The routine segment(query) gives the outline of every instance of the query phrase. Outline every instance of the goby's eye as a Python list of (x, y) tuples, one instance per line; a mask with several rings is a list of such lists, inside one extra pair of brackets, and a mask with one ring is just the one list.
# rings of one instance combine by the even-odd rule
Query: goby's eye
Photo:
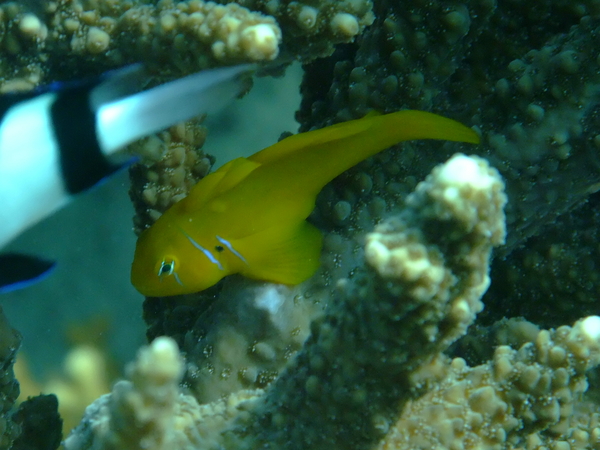
[(160, 267), (158, 271), (158, 276), (161, 277), (165, 275), (171, 275), (174, 271), (175, 266), (175, 262), (172, 260), (163, 260)]

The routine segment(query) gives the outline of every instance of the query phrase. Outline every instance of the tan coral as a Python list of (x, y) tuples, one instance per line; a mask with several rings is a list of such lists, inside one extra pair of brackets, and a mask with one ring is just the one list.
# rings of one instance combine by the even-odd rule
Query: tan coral
[[(192, 0), (177, 3), (169, 0), (164, 0), (153, 5), (130, 1), (116, 2), (109, 0), (82, 0), (68, 1), (60, 0), (43, 6), (43, 11), (30, 12), (25, 4), (9, 3), (0, 6), (0, 30), (4, 50), (13, 56), (12, 60), (0, 62), (0, 81), (15, 79), (35, 79), (34, 86), (39, 83), (100, 74), (108, 68), (142, 62), (161, 72), (162, 80), (191, 73), (217, 65), (235, 64), (244, 61), (272, 61), (278, 56), (282, 37), (281, 30), (274, 18), (243, 7), (235, 3), (220, 5), (210, 1)], [(50, 63), (58, 60), (62, 61), (60, 65)]]
[[(285, 58), (291, 55), (306, 62), (313, 60), (319, 57), (329, 56), (334, 50), (336, 44), (351, 42), (374, 22), (373, 4), (372, 0), (323, 0), (317, 1), (275, 0), (245, 0), (239, 4), (254, 11), (260, 11), (273, 17), (285, 30), (283, 37), (281, 50)], [(236, 4), (230, 0), (218, 0), (218, 3), (223, 3), (229, 6)]]
[(450, 362), (446, 378), (424, 396), (412, 402), (403, 410), (401, 418), (378, 448), (382, 450), (413, 449), (469, 449), (538, 448), (543, 445), (549, 448), (568, 448), (571, 444), (577, 448), (597, 446), (600, 433), (597, 413), (587, 414), (585, 406), (577, 404), (587, 388), (586, 371), (596, 367), (600, 361), (600, 316), (591, 316), (577, 322), (573, 327), (563, 326), (556, 330), (540, 330), (533, 342), (526, 343), (517, 349), (502, 345), (494, 351), (493, 361), (470, 369), (460, 357)]
[[(264, 393), (242, 391), (241, 396), (252, 401), (239, 403), (240, 394), (231, 394), (225, 401), (226, 409), (224, 414), (221, 401), (200, 407), (192, 397), (184, 399), (176, 387), (184, 367), (171, 340), (159, 337), (149, 349), (142, 350), (130, 373), (131, 382), (118, 383), (111, 396), (103, 398), (90, 409), (85, 420), (66, 442), (67, 450), (136, 447), (142, 445), (148, 448), (256, 448), (317, 449), (347, 448), (349, 442), (360, 448), (379, 441), (402, 406), (430, 383), (429, 378), (440, 370), (432, 361), (439, 360), (439, 353), (464, 332), (481, 308), (480, 298), (486, 288), (489, 257), (493, 245), (498, 245), (504, 237), (504, 187), (497, 173), (481, 159), (457, 155), (448, 162), (435, 169), (407, 200), (407, 208), (403, 214), (381, 225), (367, 243), (367, 247), (380, 243), (378, 251), (381, 255), (401, 249), (408, 236), (427, 250), (419, 254), (423, 267), (437, 266), (441, 276), (431, 276), (428, 270), (416, 270), (407, 279), (401, 263), (395, 273), (385, 275), (390, 258), (369, 258), (375, 269), (357, 275), (356, 279), (339, 281), (336, 297), (327, 307), (325, 315), (311, 323), (311, 334), (298, 354)], [(447, 225), (450, 236), (431, 233), (427, 226), (429, 222)], [(459, 168), (469, 176), (457, 177), (450, 173)], [(183, 420), (182, 426), (171, 434), (175, 420)], [(258, 352), (268, 356), (274, 353), (264, 346)], [(186, 404), (184, 418), (180, 419), (181, 403)], [(449, 189), (457, 190), (454, 196), (445, 195)], [(160, 368), (163, 359), (170, 369)]]
[(57, 12), (57, 26), (53, 28), (52, 39), (61, 40), (69, 39), (71, 48), (76, 54), (103, 55), (109, 56), (117, 52), (120, 57), (132, 61), (146, 60), (150, 62), (158, 57), (169, 58), (174, 48), (184, 54), (194, 56), (195, 61), (189, 60), (188, 72), (200, 69), (200, 65), (210, 54), (216, 61), (223, 62), (273, 60), (278, 55), (281, 38), (281, 31), (273, 18), (251, 11), (236, 4), (223, 5), (196, 0), (185, 2), (161, 1), (157, 6), (124, 4), (119, 6), (107, 1), (99, 2), (92, 7), (90, 2), (61, 3)]
[[(580, 320), (573, 326), (550, 331), (540, 330), (534, 342), (525, 343), (519, 350), (503, 345), (496, 350), (493, 361), (470, 369), (460, 357), (450, 361), (440, 357), (413, 374), (423, 381), (443, 377), (426, 395), (407, 404), (399, 421), (390, 428), (385, 439), (378, 448), (382, 450), (446, 448), (485, 449), (520, 448), (533, 449), (540, 445), (563, 449), (569, 442), (577, 448), (593, 446), (600, 433), (599, 414), (586, 414), (577, 404), (586, 387), (585, 372), (599, 362), (600, 348), (600, 318), (593, 316)], [(225, 430), (232, 430), (236, 419), (244, 419), (264, 393), (260, 391), (242, 391), (207, 405), (199, 405), (193, 397), (179, 393), (178, 382), (183, 366), (175, 344), (170, 338), (158, 338), (150, 347), (143, 349), (129, 371), (130, 382), (122, 382), (114, 388), (112, 395), (103, 397), (90, 407), (86, 418), (78, 430), (65, 441), (66, 450), (90, 448), (132, 449), (141, 445), (150, 450), (177, 448), (233, 448)], [(123, 427), (124, 421), (136, 418), (136, 427)], [(386, 421), (380, 416), (378, 426), (387, 432)], [(546, 359), (549, 352), (563, 357), (554, 357), (549, 365)], [(91, 447), (85, 437), (94, 436), (95, 444)]]
[(255, 398), (260, 392), (241, 392), (209, 405), (201, 405), (191, 396), (180, 393), (179, 384), (184, 369), (183, 360), (174, 341), (166, 336), (154, 340), (151, 345), (140, 350), (136, 360), (127, 369), (129, 381), (122, 381), (116, 384), (111, 395), (102, 397), (89, 407), (81, 424), (64, 442), (65, 450), (92, 448), (101, 448), (119, 450), (129, 450), (142, 447), (147, 450), (168, 450), (180, 448), (215, 448), (219, 441), (217, 431), (240, 412), (239, 408), (247, 400)]
[(179, 200), (185, 197), (193, 185), (200, 179), (207, 174), (214, 162), (214, 158), (207, 156), (200, 150), (206, 138), (206, 128), (198, 121), (190, 121), (176, 126), (164, 132), (143, 139), (131, 145), (131, 151), (141, 156), (141, 161), (132, 168), (130, 172), (132, 186), (130, 190), (130, 194), (136, 209), (134, 220), (135, 231), (139, 233), (149, 226), (168, 208)]
[[(533, 449), (543, 445), (558, 449), (570, 445), (580, 448), (596, 445), (600, 430), (600, 415), (593, 413), (587, 414), (577, 404), (587, 385), (585, 373), (600, 361), (600, 317), (592, 316), (579, 321), (572, 327), (539, 331), (534, 342), (525, 343), (519, 350), (503, 345), (496, 350), (493, 361), (470, 369), (460, 357), (450, 361), (442, 356), (423, 366), (413, 374), (413, 380), (431, 383), (435, 378), (439, 380), (426, 395), (407, 404), (399, 421), (390, 428), (383, 416), (374, 417), (374, 424), (388, 434), (378, 448), (382, 450), (415, 449), (491, 449), (518, 448)], [(246, 448), (247, 442), (234, 447), (231, 438), (237, 421), (245, 422), (255, 405), (261, 401), (262, 391), (241, 391), (209, 404), (199, 405), (193, 397), (179, 393), (178, 382), (184, 367), (176, 345), (170, 338), (158, 338), (149, 347), (142, 349), (128, 371), (131, 381), (120, 382), (109, 396), (103, 397), (90, 407), (82, 424), (64, 443), (67, 450), (94, 448), (127, 449), (142, 447), (151, 450), (182, 448)], [(309, 382), (316, 385), (307, 389), (319, 389), (317, 380)], [(361, 395), (357, 390), (354, 395), (358, 401)], [(548, 361), (548, 354), (556, 355)], [(131, 426), (123, 426), (133, 419)]]
[[(265, 393), (238, 422), (228, 444), (230, 448), (347, 448), (350, 443), (356, 448), (363, 448), (376, 443), (405, 402), (428, 385), (421, 372), (426, 366), (429, 373), (437, 373), (431, 364), (447, 346), (464, 333), (482, 307), (480, 299), (488, 284), (488, 262), (492, 246), (501, 243), (504, 236), (504, 202), (503, 184), (496, 171), (490, 168), (484, 160), (458, 155), (436, 168), (408, 199), (402, 213), (383, 222), (367, 240), (365, 254), (377, 248), (367, 260), (373, 265), (373, 271), (356, 273), (353, 280), (340, 280), (323, 318), (312, 322), (310, 336), (297, 356)], [(408, 259), (396, 261), (388, 256), (407, 244), (420, 246), (427, 251), (416, 252), (419, 268), (406, 277), (405, 264), (413, 265), (412, 252), (400, 252)], [(459, 167), (472, 169), (459, 179), (447, 173)], [(439, 194), (451, 189), (458, 189), (458, 195), (449, 201)], [(444, 225), (449, 233), (439, 234), (431, 231)], [(469, 222), (470, 217), (477, 217), (477, 223)], [(476, 210), (475, 216), (463, 212)], [(433, 277), (428, 267), (434, 267)]]

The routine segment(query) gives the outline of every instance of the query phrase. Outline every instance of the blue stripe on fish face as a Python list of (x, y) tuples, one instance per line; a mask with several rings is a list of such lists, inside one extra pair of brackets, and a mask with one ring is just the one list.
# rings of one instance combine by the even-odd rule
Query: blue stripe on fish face
[(66, 190), (71, 194), (76, 194), (91, 187), (101, 180), (119, 168), (109, 163), (103, 154), (98, 142), (96, 131), (96, 116), (90, 105), (90, 92), (94, 85), (77, 86), (60, 91), (50, 109), (51, 119), (60, 155), (60, 163)]

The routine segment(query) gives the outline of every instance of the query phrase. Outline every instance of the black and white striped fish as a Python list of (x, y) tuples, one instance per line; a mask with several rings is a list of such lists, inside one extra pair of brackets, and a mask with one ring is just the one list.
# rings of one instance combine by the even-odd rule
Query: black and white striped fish
[[(240, 94), (244, 83), (239, 75), (252, 69), (250, 65), (244, 65), (207, 70), (140, 92), (144, 72), (142, 66), (136, 65), (110, 73), (98, 80), (73, 84), (55, 84), (41, 91), (22, 94), (7, 94), (0, 97), (0, 249), (23, 231), (68, 203), (72, 196), (91, 187), (121, 167), (116, 162), (119, 150), (131, 142), (203, 113), (212, 113)], [(25, 255), (8, 254), (0, 256), (0, 293), (16, 289), (38, 279), (50, 270), (54, 263)]]

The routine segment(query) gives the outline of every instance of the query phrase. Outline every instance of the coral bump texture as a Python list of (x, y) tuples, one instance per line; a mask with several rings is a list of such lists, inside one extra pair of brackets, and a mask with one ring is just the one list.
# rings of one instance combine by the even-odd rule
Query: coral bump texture
[(365, 448), (380, 441), (394, 422), (405, 404), (421, 394), (437, 371), (440, 352), (461, 335), (482, 308), (481, 297), (489, 284), (489, 259), (492, 247), (503, 243), (505, 234), (503, 209), (506, 199), (500, 177), (483, 159), (458, 154), (434, 170), (407, 199), (405, 210), (380, 225), (368, 237), (365, 251), (367, 264), (353, 279), (339, 280), (336, 292), (323, 317), (313, 322), (310, 335), (302, 349), (279, 377), (264, 391), (243, 391), (231, 394), (227, 399), (200, 406), (192, 397), (174, 392), (180, 375), (181, 362), (172, 339), (159, 338), (146, 350), (142, 350), (130, 373), (131, 382), (118, 383), (111, 395), (103, 398), (89, 408), (86, 417), (65, 443), (67, 450), (92, 449), (171, 448), (244, 449), (256, 448), (305, 449)]

